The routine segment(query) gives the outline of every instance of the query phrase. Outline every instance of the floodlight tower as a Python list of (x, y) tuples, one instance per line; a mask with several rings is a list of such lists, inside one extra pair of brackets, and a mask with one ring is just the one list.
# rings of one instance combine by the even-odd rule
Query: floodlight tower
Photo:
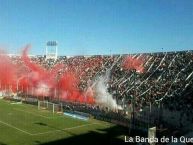
[(45, 50), (46, 54), (46, 59), (52, 59), (56, 60), (58, 55), (58, 42), (56, 41), (47, 41)]

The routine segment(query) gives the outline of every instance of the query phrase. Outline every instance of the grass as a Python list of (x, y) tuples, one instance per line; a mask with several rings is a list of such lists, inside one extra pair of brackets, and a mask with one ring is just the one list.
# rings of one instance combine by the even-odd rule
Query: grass
[[(46, 110), (38, 110), (37, 106), (24, 104), (11, 104), (11, 102), (3, 100), (0, 100), (0, 145), (35, 145), (60, 144), (99, 144), (102, 142), (106, 144), (115, 143), (116, 136), (121, 136), (110, 129), (118, 130), (114, 125), (104, 122), (92, 119), (85, 121), (74, 119), (63, 115), (55, 114)], [(119, 126), (118, 128), (119, 132), (121, 133)], [(119, 138), (117, 142), (120, 142)]]

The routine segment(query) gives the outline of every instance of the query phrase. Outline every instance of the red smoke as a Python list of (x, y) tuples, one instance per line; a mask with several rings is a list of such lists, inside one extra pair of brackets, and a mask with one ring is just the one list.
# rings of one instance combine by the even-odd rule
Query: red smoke
[(88, 87), (88, 88), (85, 93), (85, 98), (87, 102), (91, 104), (95, 103), (94, 97), (93, 99), (94, 93), (92, 87)]
[(15, 91), (21, 92), (25, 94), (40, 98), (48, 97), (51, 99), (66, 101), (80, 102), (89, 103), (91, 104), (95, 102), (93, 96), (88, 95), (90, 96), (85, 95), (85, 93), (79, 90), (79, 86), (80, 80), (78, 79), (78, 75), (74, 72), (73, 71), (69, 71), (70, 67), (64, 66), (67, 67), (68, 68), (63, 74), (62, 76), (58, 75), (59, 71), (64, 68), (63, 64), (56, 64), (51, 70), (47, 70), (30, 59), (27, 54), (29, 47), (28, 45), (24, 50), (21, 57), (23, 62), (23, 65), (14, 65), (10, 59), (6, 54), (2, 53), (1, 52), (0, 59), (0, 90), (8, 90), (12, 92), (17, 92)]
[(38, 66), (35, 62), (34, 64), (27, 55), (27, 50), (28, 52), (29, 47), (26, 47), (23, 52), (22, 57), (22, 59), (24, 63), (24, 65), (29, 71), (27, 74), (23, 75), (21, 81), (19, 81), (19, 85), (21, 86), (24, 91), (28, 91), (26, 93), (31, 95), (40, 96), (44, 96), (42, 97), (48, 96), (50, 96), (49, 97), (53, 95), (51, 89), (52, 91), (55, 86), (55, 79), (54, 77), (55, 71), (49, 72), (51, 71), (47, 71), (39, 65)]
[(16, 70), (14, 66), (8, 56), (2, 51), (0, 51), (0, 90), (9, 90), (13, 92), (17, 91), (16, 90)]
[(95, 103), (94, 102), (93, 94), (88, 96), (86, 93), (82, 92), (80, 92), (80, 90), (78, 88), (80, 81), (81, 80), (79, 80), (77, 75), (69, 71), (67, 72), (65, 72), (61, 78), (58, 83), (58, 90), (60, 90), (59, 97), (61, 100), (74, 101), (83, 103), (84, 102), (91, 104)]
[(142, 57), (141, 59), (141, 57), (137, 58), (133, 58), (132, 56), (127, 56), (123, 59), (122, 66), (123, 68), (127, 70), (135, 70), (140, 73), (143, 73), (144, 71), (143, 63), (144, 64)]

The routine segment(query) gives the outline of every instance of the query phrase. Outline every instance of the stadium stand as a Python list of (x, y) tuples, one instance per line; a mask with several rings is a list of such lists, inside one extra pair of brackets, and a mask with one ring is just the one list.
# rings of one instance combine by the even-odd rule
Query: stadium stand
[[(138, 54), (128, 55), (135, 59), (142, 58), (143, 62), (144, 71), (141, 73), (125, 70), (122, 65), (122, 63), (127, 54), (123, 55), (113, 55), (109, 56), (105, 55), (91, 56), (75, 56), (71, 57), (63, 56), (59, 56), (57, 60), (47, 59), (43, 56), (35, 56), (31, 57), (32, 61), (48, 69), (52, 69), (53, 66), (58, 63), (70, 66), (71, 70), (76, 72), (79, 71), (79, 78), (80, 80), (79, 89), (83, 91), (88, 87), (88, 82), (95, 79), (98, 76), (103, 74), (110, 69), (110, 78), (108, 84), (108, 91), (112, 94), (114, 99), (116, 99), (117, 103), (122, 106), (124, 111), (115, 111), (95, 105), (83, 104), (75, 102), (67, 102), (63, 101), (63, 106), (70, 106), (73, 110), (88, 113), (94, 116), (95, 118), (113, 122), (119, 122), (119, 124), (124, 124), (128, 125), (128, 117), (132, 110), (134, 104), (135, 112), (135, 119), (144, 122), (148, 120), (148, 126), (150, 122), (153, 125), (158, 124), (163, 127), (162, 121), (171, 122), (175, 126), (181, 126), (184, 124), (180, 118), (184, 115), (191, 123), (193, 120), (192, 114), (193, 102), (192, 96), (193, 78), (193, 51), (181, 51), (179, 52), (164, 52), (156, 53)], [(23, 62), (20, 56), (10, 56), (14, 63), (22, 65)], [(65, 72), (65, 67), (57, 73), (61, 75)], [(176, 124), (169, 119), (178, 120)], [(179, 113), (173, 115), (171, 113), (175, 111)], [(22, 97), (22, 92), (19, 93)], [(133, 98), (135, 99), (133, 104)]]

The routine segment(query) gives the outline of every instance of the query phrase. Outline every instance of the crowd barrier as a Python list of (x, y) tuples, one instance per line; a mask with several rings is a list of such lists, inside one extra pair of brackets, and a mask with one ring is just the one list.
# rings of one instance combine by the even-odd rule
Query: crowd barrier
[(70, 112), (72, 113), (68, 112), (64, 112), (64, 115), (77, 119), (84, 120), (86, 121), (89, 120), (89, 117), (83, 116), (85, 115), (80, 115), (80, 113), (77, 114), (76, 112)]

